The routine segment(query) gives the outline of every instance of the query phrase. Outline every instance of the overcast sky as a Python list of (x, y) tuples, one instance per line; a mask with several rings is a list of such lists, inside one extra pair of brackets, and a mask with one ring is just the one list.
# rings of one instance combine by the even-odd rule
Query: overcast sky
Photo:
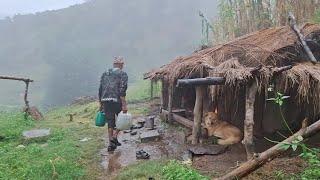
[(47, 10), (51, 10), (64, 8), (72, 5), (84, 2), (86, 0), (0, 0), (0, 17), (7, 16), (11, 16), (17, 14), (17, 13), (24, 14), (39, 12), (41, 12)]

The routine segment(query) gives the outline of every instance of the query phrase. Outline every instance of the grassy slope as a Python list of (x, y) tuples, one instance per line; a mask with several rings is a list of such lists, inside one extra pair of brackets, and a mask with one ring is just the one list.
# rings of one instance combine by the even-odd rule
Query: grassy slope
[[(0, 114), (0, 135), (7, 137), (0, 142), (0, 179), (77, 179), (82, 178), (97, 177), (101, 175), (99, 170), (99, 157), (97, 152), (103, 144), (101, 139), (103, 132), (103, 128), (97, 128), (93, 126), (91, 110), (96, 108), (94, 104), (90, 104), (80, 107), (76, 107), (60, 108), (48, 113), (45, 120), (40, 122), (36, 122), (29, 120), (24, 120), (22, 114), (18, 113), (4, 113)], [(41, 140), (34, 142), (25, 141), (21, 136), (22, 130), (41, 128), (51, 128), (52, 132), (51, 136), (46, 140)], [(74, 122), (69, 122), (66, 114), (70, 112), (83, 112), (76, 117)], [(86, 142), (78, 142), (85, 137), (93, 138)], [(17, 148), (18, 145), (24, 145), (26, 148)]]
[[(53, 109), (45, 115), (45, 120), (38, 122), (23, 119), (23, 114), (19, 113), (15, 110), (0, 113), (0, 135), (6, 138), (0, 140), (0, 179), (91, 179), (95, 179), (104, 175), (99, 163), (100, 159), (99, 150), (103, 148), (104, 142), (102, 138), (107, 128), (99, 128), (94, 126), (93, 120), (98, 107), (96, 102), (85, 105), (62, 107)], [(21, 135), (23, 130), (35, 129), (36, 128), (51, 128), (52, 134), (48, 139), (44, 139), (34, 142), (29, 142), (24, 140)], [(148, 91), (149, 83), (145, 81), (129, 87), (128, 92), (128, 101), (140, 101), (148, 98)], [(145, 114), (148, 110), (144, 107), (138, 107), (130, 105), (129, 108), (133, 114)], [(73, 122), (69, 122), (69, 113), (75, 114)], [(79, 140), (85, 138), (92, 138), (86, 142), (80, 142)], [(20, 145), (24, 145), (26, 148), (16, 148)]]

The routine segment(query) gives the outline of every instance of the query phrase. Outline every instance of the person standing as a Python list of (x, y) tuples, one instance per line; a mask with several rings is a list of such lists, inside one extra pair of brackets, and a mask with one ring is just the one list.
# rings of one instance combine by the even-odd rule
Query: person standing
[(109, 142), (108, 151), (114, 151), (117, 147), (122, 145), (118, 140), (118, 135), (120, 131), (116, 129), (115, 120), (116, 122), (115, 116), (119, 114), (120, 112), (127, 113), (126, 93), (128, 80), (128, 76), (126, 72), (123, 71), (124, 63), (123, 58), (116, 57), (113, 63), (113, 68), (109, 69), (102, 74), (100, 82), (99, 91), (99, 97), (100, 109), (105, 113), (106, 121), (108, 124), (108, 134)]

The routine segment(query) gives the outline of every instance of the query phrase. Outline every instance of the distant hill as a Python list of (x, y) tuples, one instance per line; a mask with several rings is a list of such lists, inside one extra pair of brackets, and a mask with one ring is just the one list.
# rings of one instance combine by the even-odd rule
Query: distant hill
[[(143, 0), (127, 1), (105, 0), (92, 0), (80, 5), (76, 5), (68, 8), (29, 15), (19, 15), (12, 18), (0, 20), (0, 74), (28, 76), (36, 81), (31, 87), (31, 102), (46, 105), (53, 105), (66, 104), (73, 98), (77, 96), (96, 94), (100, 75), (110, 65), (114, 56), (123, 56), (126, 60), (126, 70), (130, 77), (130, 82), (137, 80), (143, 72), (166, 63), (176, 56), (190, 53), (200, 45), (201, 25), (197, 10), (207, 10), (207, 15), (212, 17), (216, 9), (216, 1), (206, 0), (199, 1), (189, 0)], [(17, 83), (0, 81), (0, 97), (1, 104), (16, 104), (20, 102), (22, 89)]]

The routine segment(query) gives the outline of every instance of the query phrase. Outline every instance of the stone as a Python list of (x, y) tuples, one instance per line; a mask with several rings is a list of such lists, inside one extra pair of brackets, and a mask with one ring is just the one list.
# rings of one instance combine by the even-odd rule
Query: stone
[(80, 140), (78, 141), (82, 142), (85, 142), (91, 140), (91, 138), (86, 137)]
[(188, 148), (188, 149), (192, 154), (197, 155), (218, 155), (223, 153), (226, 152), (227, 148), (227, 146), (217, 145), (204, 145), (198, 144), (196, 145), (190, 145)]
[(24, 131), (23, 130), (23, 135), (25, 139), (33, 139), (47, 137), (51, 134), (50, 131), (52, 130), (48, 129), (34, 129), (36, 130)]
[(25, 148), (25, 146), (21, 144), (16, 147), (17, 149), (21, 149)]
[(145, 143), (151, 141), (156, 141), (160, 139), (160, 135), (158, 131), (156, 130), (149, 130), (151, 131), (146, 131), (141, 133), (140, 135), (140, 139), (142, 143)]

